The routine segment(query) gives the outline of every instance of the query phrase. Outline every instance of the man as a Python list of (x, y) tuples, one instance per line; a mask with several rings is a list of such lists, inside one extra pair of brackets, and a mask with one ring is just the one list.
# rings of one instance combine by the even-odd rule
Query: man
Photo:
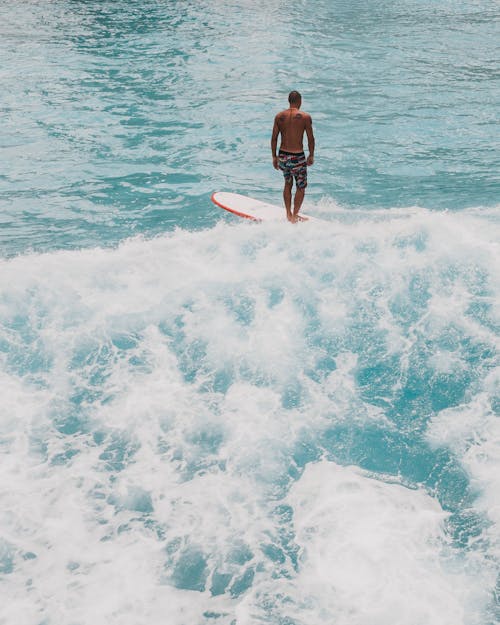
[[(288, 96), (289, 108), (279, 113), (275, 117), (271, 140), (272, 159), (274, 168), (282, 170), (284, 177), (284, 185), (283, 196), (288, 220), (295, 224), (300, 219), (299, 213), (304, 197), (307, 184), (307, 167), (314, 164), (314, 155), (315, 141), (313, 133), (311, 116), (307, 113), (300, 110), (302, 99), (300, 93), (292, 90)], [(307, 135), (309, 155), (306, 159), (303, 149), (303, 139), (304, 131)], [(296, 188), (292, 211), (292, 186), (295, 178)], [(281, 143), (278, 155), (276, 154), (278, 135), (281, 134)]]

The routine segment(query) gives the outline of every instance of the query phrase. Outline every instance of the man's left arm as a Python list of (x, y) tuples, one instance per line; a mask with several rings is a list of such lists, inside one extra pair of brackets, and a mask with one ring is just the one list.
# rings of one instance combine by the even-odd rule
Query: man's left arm
[(275, 118), (272, 132), (271, 143), (272, 159), (274, 168), (278, 170), (278, 161), (276, 152), (277, 150), (277, 143), (279, 132), (280, 132), (276, 118)]
[(308, 144), (309, 155), (307, 159), (307, 165), (313, 165), (314, 161), (315, 140), (312, 125), (312, 119), (310, 115), (307, 115), (305, 124), (305, 128), (307, 136)]

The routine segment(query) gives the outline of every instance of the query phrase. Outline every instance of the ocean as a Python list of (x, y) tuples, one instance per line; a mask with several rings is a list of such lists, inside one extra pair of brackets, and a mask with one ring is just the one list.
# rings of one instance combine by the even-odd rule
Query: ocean
[[(326, 0), (286, 2), (279, 0), (13, 0), (0, 6), (0, 625), (493, 625), (500, 619), (500, 4), (492, 0)], [(293, 88), (302, 92), (303, 108), (312, 115), (317, 147), (303, 209), (321, 220), (303, 224), (253, 223), (225, 213), (209, 201), (212, 191), (232, 191), (280, 204), (283, 177), (272, 168), (270, 142), (273, 119)]]

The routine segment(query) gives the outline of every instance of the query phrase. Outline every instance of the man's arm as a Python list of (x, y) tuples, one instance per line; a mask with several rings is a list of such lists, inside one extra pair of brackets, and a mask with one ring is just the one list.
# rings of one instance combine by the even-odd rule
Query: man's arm
[(275, 118), (272, 132), (271, 141), (271, 146), (273, 165), (275, 169), (278, 169), (278, 161), (276, 152), (277, 148), (277, 143), (279, 132), (279, 128), (277, 123), (277, 119)]
[(307, 161), (307, 165), (313, 165), (314, 161), (315, 140), (313, 132), (312, 123), (312, 119), (309, 114), (306, 119), (305, 128), (307, 136), (308, 144), (309, 155)]

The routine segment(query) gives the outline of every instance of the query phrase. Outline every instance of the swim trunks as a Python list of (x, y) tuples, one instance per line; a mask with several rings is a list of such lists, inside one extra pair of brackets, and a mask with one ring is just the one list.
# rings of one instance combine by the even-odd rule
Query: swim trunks
[(278, 164), (279, 168), (283, 173), (286, 182), (291, 184), (294, 177), (297, 188), (304, 189), (307, 185), (307, 164), (304, 152), (300, 153), (292, 153), (281, 150), (279, 150), (278, 159)]

